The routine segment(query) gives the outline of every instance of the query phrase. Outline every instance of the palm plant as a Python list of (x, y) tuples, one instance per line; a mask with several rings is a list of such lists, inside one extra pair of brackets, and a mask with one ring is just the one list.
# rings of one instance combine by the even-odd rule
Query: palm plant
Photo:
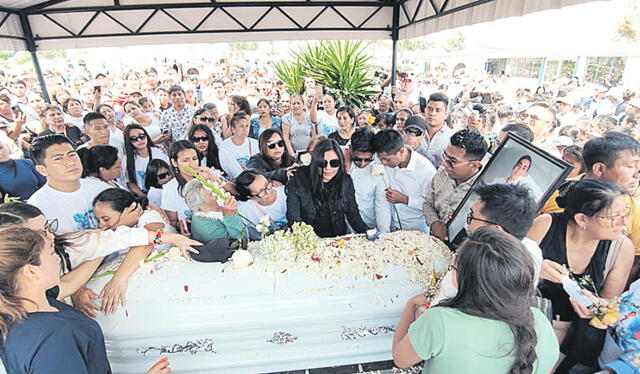
[(303, 90), (305, 74), (310, 76), (329, 91), (336, 95), (340, 104), (350, 106), (362, 106), (364, 97), (376, 93), (369, 88), (373, 85), (373, 80), (368, 76), (371, 66), (369, 62), (372, 57), (365, 52), (365, 44), (361, 41), (323, 41), (316, 44), (306, 44), (301, 50), (294, 52), (295, 62), (291, 63), (279, 62), (276, 66), (276, 74), (289, 88), (291, 92), (299, 93)]

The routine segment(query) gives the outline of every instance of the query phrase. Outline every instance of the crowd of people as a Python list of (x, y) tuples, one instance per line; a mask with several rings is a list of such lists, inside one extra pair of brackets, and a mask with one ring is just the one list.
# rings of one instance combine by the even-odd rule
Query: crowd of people
[[(306, 77), (303, 93), (291, 93), (275, 76), (270, 64), (233, 66), (226, 59), (201, 69), (171, 65), (130, 72), (121, 77), (86, 70), (46, 71), (45, 80), (52, 103), (46, 103), (33, 76), (0, 75), (0, 191), (6, 202), (0, 206), (0, 307), (1, 357), (9, 373), (70, 372), (110, 373), (100, 327), (90, 317), (114, 313), (125, 303), (128, 280), (157, 244), (167, 243), (178, 246), (185, 256), (198, 253), (196, 246), (218, 240), (260, 240), (265, 233), (257, 223), (268, 222), (269, 234), (304, 221), (322, 238), (375, 231), (418, 230), (449, 242), (447, 223), (472, 188), (476, 197), (466, 220), (467, 239), (457, 248), (455, 259), (434, 300), (420, 294), (409, 301), (396, 327), (392, 353), (397, 366), (410, 366), (425, 360), (424, 373), (476, 373), (480, 367), (491, 373), (593, 373), (603, 368), (618, 373), (639, 372), (640, 339), (630, 320), (636, 319), (637, 278), (640, 266), (640, 201), (636, 193), (640, 184), (639, 93), (612, 81), (584, 82), (566, 77), (534, 89), (514, 88), (508, 75), (433, 72), (425, 74), (398, 73), (396, 86), (391, 78), (376, 73), (376, 95), (364, 98), (362, 106), (347, 105), (340, 96)], [(511, 132), (574, 167), (567, 180), (540, 209), (535, 199), (539, 194), (513, 178), (486, 185), (474, 184), (487, 161)], [(588, 324), (597, 314), (564, 292), (563, 277), (578, 281), (595, 304), (604, 306), (624, 299), (635, 308), (606, 330)], [(125, 248), (127, 252), (120, 267), (99, 294), (84, 286), (104, 257)], [(513, 168), (525, 176), (532, 161), (524, 157)], [(166, 373), (171, 370), (166, 361), (150, 369), (147, 373)], [(223, 198), (211, 192), (210, 182), (220, 187)], [(61, 301), (71, 297), (73, 308)]]

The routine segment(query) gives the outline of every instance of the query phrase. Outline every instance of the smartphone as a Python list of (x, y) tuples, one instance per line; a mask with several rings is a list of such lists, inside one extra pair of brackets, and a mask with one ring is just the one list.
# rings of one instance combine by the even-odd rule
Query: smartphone
[(94, 92), (101, 92), (101, 86), (99, 85), (95, 85), (94, 88)]
[(18, 105), (15, 105), (11, 107), (11, 109), (14, 114), (14, 115), (18, 116), (23, 113), (21, 109)]
[(165, 135), (169, 133), (169, 130), (163, 130), (162, 134)]
[(281, 104), (279, 101), (276, 105), (276, 109), (279, 113), (281, 110)]
[(427, 102), (426, 98), (422, 97), (419, 97), (419, 104), (420, 110), (423, 114), (424, 113), (427, 106)]

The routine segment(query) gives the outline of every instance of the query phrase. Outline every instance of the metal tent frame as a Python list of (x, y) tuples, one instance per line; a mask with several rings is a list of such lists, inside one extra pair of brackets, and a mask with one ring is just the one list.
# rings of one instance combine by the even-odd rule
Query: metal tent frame
[(0, 6), (0, 49), (26, 50), (30, 52), (45, 100), (49, 99), (37, 54), (37, 50), (146, 44), (227, 41), (235, 40), (316, 39), (392, 39), (392, 78), (396, 77), (397, 43), (400, 39), (413, 37), (448, 28), (551, 8), (556, 8), (592, 0), (557, 0), (553, 1), (533, 0), (333, 0), (143, 0), (7, 0), (8, 6)]

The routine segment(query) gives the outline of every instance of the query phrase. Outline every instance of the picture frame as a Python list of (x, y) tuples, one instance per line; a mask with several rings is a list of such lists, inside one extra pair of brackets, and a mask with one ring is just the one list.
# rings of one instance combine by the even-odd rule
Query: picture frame
[(471, 206), (475, 200), (474, 188), (482, 184), (505, 183), (522, 183), (529, 187), (539, 208), (542, 208), (554, 191), (558, 189), (573, 169), (572, 165), (552, 155), (517, 135), (509, 132), (507, 136), (484, 167), (469, 191), (462, 200), (447, 223), (448, 234), (452, 245), (456, 246), (466, 238), (466, 219)]

